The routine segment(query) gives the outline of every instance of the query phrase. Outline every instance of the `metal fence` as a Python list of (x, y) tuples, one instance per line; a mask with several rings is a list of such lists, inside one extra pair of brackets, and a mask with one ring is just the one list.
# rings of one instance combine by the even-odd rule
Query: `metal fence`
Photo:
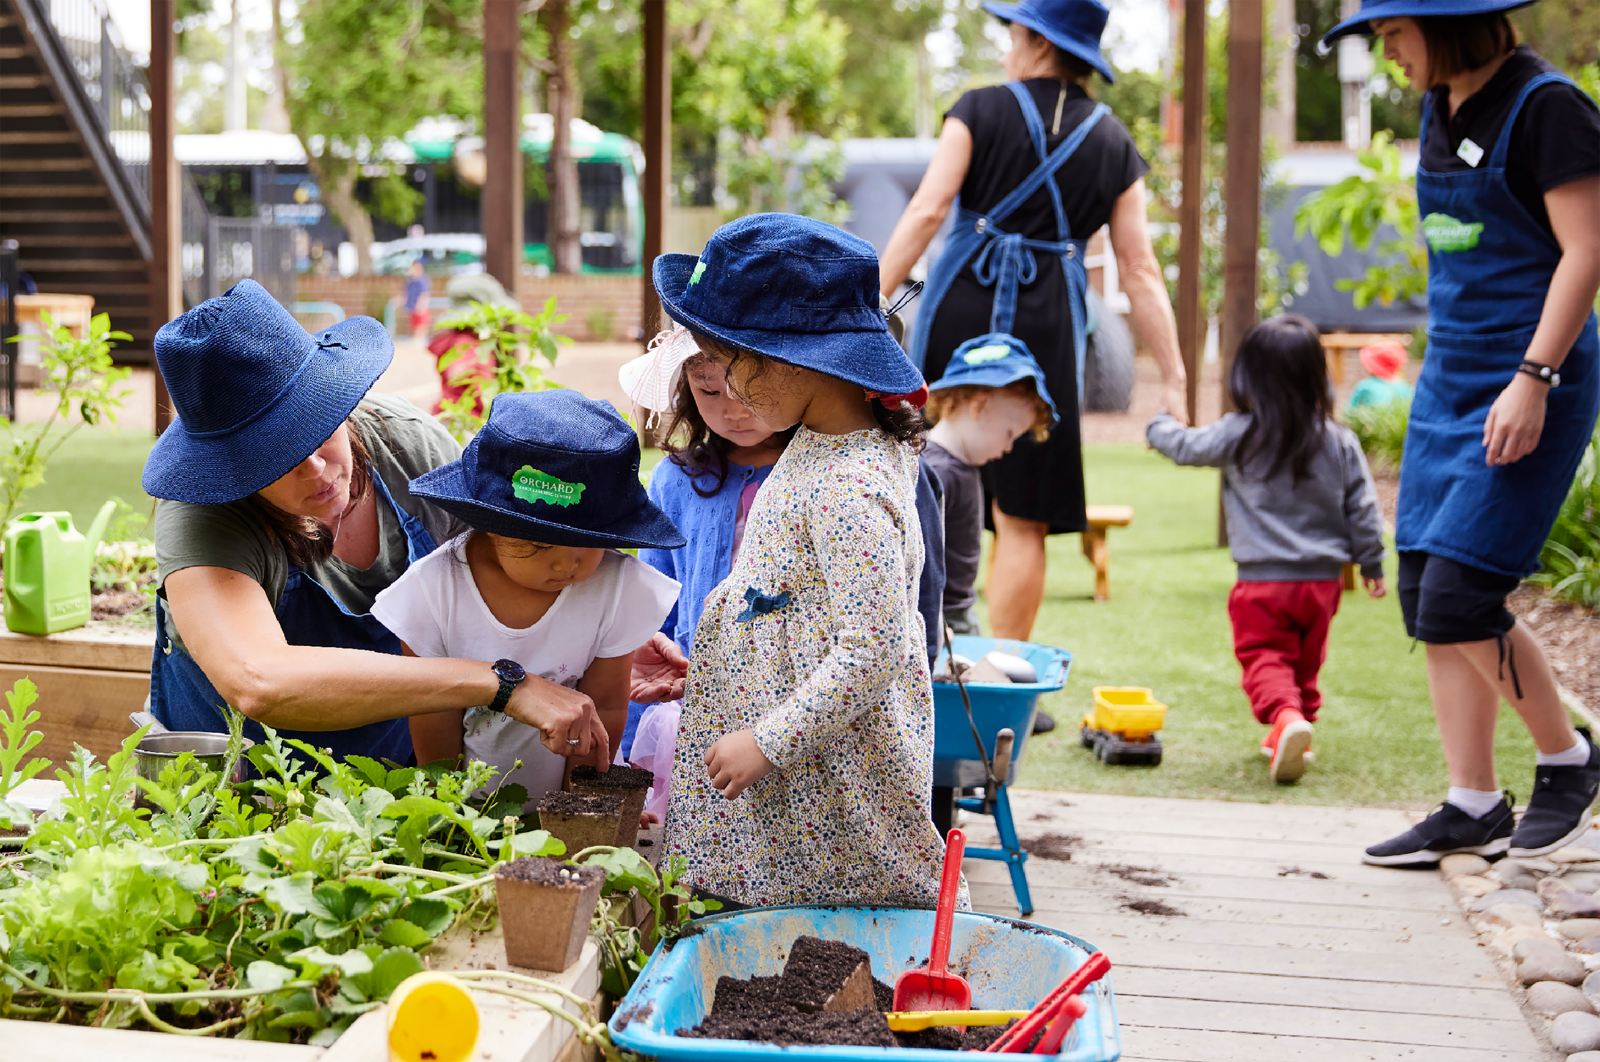
[(4, 408), (0, 413), (8, 420), (15, 420), (16, 398), (16, 376), (13, 368), (17, 344), (11, 340), (18, 335), (15, 300), (18, 290), (18, 270), (19, 245), (16, 240), (0, 240), (0, 393), (4, 400)]

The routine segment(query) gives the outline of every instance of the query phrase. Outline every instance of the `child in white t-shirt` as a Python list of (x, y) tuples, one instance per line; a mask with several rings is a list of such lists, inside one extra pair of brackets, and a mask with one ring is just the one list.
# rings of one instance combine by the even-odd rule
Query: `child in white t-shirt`
[[(473, 528), (414, 564), (375, 600), (372, 614), (400, 638), (409, 655), (493, 660), (504, 681), (532, 673), (589, 695), (615, 749), (625, 727), (632, 653), (653, 637), (677, 599), (680, 584), (618, 549), (633, 547), (676, 549), (685, 542), (668, 517), (650, 501), (638, 479), (640, 454), (636, 434), (607, 403), (591, 401), (571, 390), (500, 394), (482, 431), (469, 443), (460, 459), (412, 481), (410, 491), (453, 513)], [(418, 763), (466, 756), (498, 767), (506, 782), (524, 785), (531, 798), (560, 787), (566, 759), (544, 748), (538, 731), (488, 707), (414, 717), (411, 727)]]

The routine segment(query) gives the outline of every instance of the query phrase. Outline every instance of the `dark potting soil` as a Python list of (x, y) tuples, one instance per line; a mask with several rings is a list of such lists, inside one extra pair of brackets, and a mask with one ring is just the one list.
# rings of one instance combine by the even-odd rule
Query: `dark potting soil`
[(625, 799), (618, 795), (590, 795), (551, 790), (541, 797), (537, 805), (538, 812), (559, 815), (589, 815), (603, 817), (619, 815)]
[(1124, 908), (1143, 914), (1161, 916), (1183, 916), (1187, 913), (1158, 900), (1148, 899), (1133, 900), (1122, 897), (1125, 901), (1120, 905)]
[(572, 786), (625, 790), (647, 789), (653, 784), (654, 776), (651, 771), (639, 768), (613, 766), (605, 773), (598, 772), (593, 766), (581, 765), (572, 769), (571, 780)]
[(1178, 879), (1152, 868), (1124, 865), (1112, 865), (1103, 867), (1107, 872), (1128, 882), (1151, 887), (1168, 887)]
[[(830, 1006), (836, 994), (845, 992), (865, 963), (867, 977), (870, 982), (870, 961), (867, 952), (839, 941), (831, 941), (809, 936), (800, 936), (792, 946), (779, 985), (779, 999), (802, 1011), (841, 1010), (837, 1004)], [(870, 1006), (873, 1002), (870, 993), (862, 993), (861, 1004)]]
[(1048, 833), (1036, 838), (1022, 840), (1021, 847), (1032, 856), (1048, 860), (1063, 861), (1070, 861), (1072, 857), (1072, 847), (1082, 847), (1083, 842), (1080, 836), (1056, 833)]
[(597, 867), (570, 867), (556, 860), (543, 857), (529, 856), (512, 860), (498, 866), (495, 871), (496, 876), (552, 887), (581, 889), (604, 877), (604, 869)]

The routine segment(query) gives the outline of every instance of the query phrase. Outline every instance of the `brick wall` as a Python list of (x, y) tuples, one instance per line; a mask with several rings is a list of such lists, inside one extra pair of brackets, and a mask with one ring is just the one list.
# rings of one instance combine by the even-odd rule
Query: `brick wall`
[[(571, 315), (555, 331), (583, 341), (630, 340), (639, 336), (643, 281), (641, 277), (617, 275), (552, 275), (541, 278), (523, 276), (517, 294), (524, 308), (537, 313), (552, 294), (556, 297), (558, 311)], [(395, 276), (322, 277), (307, 275), (299, 278), (296, 298), (300, 301), (322, 301), (338, 303), (348, 315), (366, 314), (381, 319), (388, 300), (403, 295), (405, 277)], [(447, 278), (434, 278), (433, 293), (443, 297)]]

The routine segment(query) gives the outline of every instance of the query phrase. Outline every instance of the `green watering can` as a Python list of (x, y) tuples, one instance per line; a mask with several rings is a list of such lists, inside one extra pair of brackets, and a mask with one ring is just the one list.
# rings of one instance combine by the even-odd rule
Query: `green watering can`
[(45, 635), (84, 626), (90, 618), (90, 565), (117, 502), (109, 500), (99, 511), (86, 536), (74, 529), (69, 512), (28, 513), (16, 517), (6, 526), (4, 534), (4, 596), (3, 607), (5, 626), (12, 632), (34, 635)]

